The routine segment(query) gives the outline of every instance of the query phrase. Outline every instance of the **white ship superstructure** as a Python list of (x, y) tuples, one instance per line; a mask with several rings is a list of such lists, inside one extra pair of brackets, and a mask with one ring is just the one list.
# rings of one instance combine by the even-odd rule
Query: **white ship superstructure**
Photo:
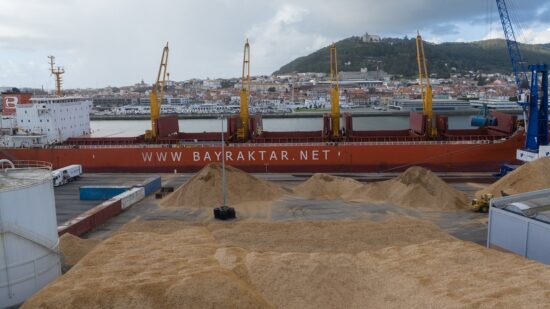
[(503, 110), (522, 110), (521, 106), (516, 102), (511, 101), (507, 98), (490, 98), (486, 99), (482, 99), (469, 102), (472, 107), (481, 108), (486, 105), (488, 109)]
[(78, 136), (89, 135), (91, 131), (90, 124), (90, 113), (92, 106), (92, 100), (87, 98), (77, 97), (45, 97), (41, 98), (32, 98), (30, 103), (20, 104), (16, 104), (15, 121), (15, 127), (11, 130), (11, 134), (6, 134), (2, 136), (0, 142), (3, 146), (22, 147), (29, 147), (64, 142), (69, 138)]

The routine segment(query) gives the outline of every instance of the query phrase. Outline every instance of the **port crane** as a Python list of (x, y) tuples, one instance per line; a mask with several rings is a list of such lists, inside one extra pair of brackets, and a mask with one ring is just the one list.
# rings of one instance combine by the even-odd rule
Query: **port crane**
[[(548, 66), (545, 64), (532, 64), (527, 67), (528, 71), (525, 68), (525, 62), (521, 55), (519, 45), (516, 38), (508, 7), (506, 0), (496, 0), (498, 10), (505, 37), (505, 39), (518, 91), (518, 104), (524, 108), (524, 118), (526, 125), (526, 137), (524, 149), (517, 149), (517, 159), (523, 161), (531, 161), (543, 156), (549, 156), (550, 152), (548, 130)], [(530, 72), (531, 78), (529, 91), (526, 96), (523, 91), (529, 85), (528, 76)]]
[(150, 106), (151, 126), (151, 130), (147, 130), (145, 133), (145, 139), (149, 141), (155, 141), (158, 135), (158, 130), (157, 123), (160, 117), (160, 106), (163, 101), (164, 97), (164, 91), (167, 78), (168, 74), (167, 69), (169, 49), (168, 41), (163, 49), (160, 63), (156, 81), (153, 85), (152, 90), (150, 94)]
[(338, 67), (337, 52), (337, 48), (335, 43), (333, 43), (330, 48), (330, 75), (331, 87), (330, 91), (331, 107), (331, 138), (336, 140), (340, 138), (340, 118), (339, 87), (339, 78)]
[(244, 50), (242, 70), (241, 88), (240, 97), (240, 127), (237, 131), (237, 139), (240, 141), (246, 141), (249, 136), (249, 110), (250, 88), (250, 46), (247, 38), (244, 46)]
[(64, 68), (60, 67), (59, 66), (55, 67), (55, 56), (51, 55), (47, 57), (49, 58), (50, 70), (51, 74), (55, 76), (56, 88), (56, 96), (62, 96), (61, 85), (62, 87), (62, 76), (65, 72)]
[(509, 56), (511, 62), (515, 80), (519, 93), (518, 100), (519, 104), (526, 108), (527, 104), (524, 100), (521, 95), (528, 84), (525, 62), (522, 57), (519, 46), (517, 42), (507, 5), (505, 0), (496, 0), (497, 7), (502, 25)]
[(423, 104), (423, 113), (426, 117), (426, 131), (429, 137), (433, 138), (437, 136), (437, 128), (433, 125), (432, 88), (429, 79), (429, 74), (427, 68), (426, 57), (422, 38), (419, 32), (417, 32), (416, 42), (417, 54), (417, 60), (419, 77), (419, 81), (421, 97)]

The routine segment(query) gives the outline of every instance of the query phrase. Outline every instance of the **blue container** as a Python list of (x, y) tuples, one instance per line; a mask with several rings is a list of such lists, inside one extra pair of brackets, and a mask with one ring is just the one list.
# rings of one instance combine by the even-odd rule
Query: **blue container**
[(132, 187), (122, 186), (81, 186), (79, 189), (80, 196), (80, 200), (107, 200), (130, 189)]
[(146, 197), (147, 196), (154, 193), (155, 192), (160, 189), (162, 185), (161, 178), (160, 176), (154, 176), (147, 179), (141, 184), (136, 187), (143, 187), (144, 189)]

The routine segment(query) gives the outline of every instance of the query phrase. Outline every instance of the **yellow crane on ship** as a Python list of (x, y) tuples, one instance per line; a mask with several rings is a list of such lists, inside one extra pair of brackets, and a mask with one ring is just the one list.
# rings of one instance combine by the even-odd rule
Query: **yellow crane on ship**
[(145, 139), (151, 141), (156, 139), (158, 134), (157, 122), (160, 117), (160, 106), (163, 101), (164, 97), (164, 91), (167, 78), (170, 75), (167, 71), (169, 48), (167, 42), (163, 50), (156, 81), (153, 85), (152, 90), (150, 94), (150, 106), (151, 126), (151, 130), (147, 130), (145, 133)]
[(426, 131), (429, 137), (433, 137), (437, 136), (437, 129), (433, 123), (432, 92), (432, 87), (429, 80), (429, 74), (427, 69), (426, 58), (425, 54), (424, 47), (421, 35), (417, 32), (416, 42), (417, 54), (417, 58), (419, 77), (420, 90), (421, 94), (421, 98), (423, 102), (423, 112), (427, 119), (426, 127)]
[(242, 70), (241, 88), (240, 97), (240, 115), (241, 125), (237, 132), (237, 139), (240, 141), (245, 141), (248, 139), (249, 131), (249, 109), (250, 87), (250, 46), (247, 38), (244, 46), (244, 50)]
[(340, 115), (339, 92), (339, 78), (338, 74), (337, 51), (336, 45), (337, 44), (333, 43), (330, 48), (330, 72), (331, 88), (330, 92), (331, 100), (331, 137), (334, 139), (338, 139), (340, 136)]
[(56, 68), (55, 65), (55, 57), (52, 55), (47, 57), (49, 58), (50, 70), (51, 74), (55, 76), (56, 90), (56, 96), (62, 96), (61, 85), (62, 87), (62, 76), (65, 72), (65, 70), (61, 67), (57, 66)]

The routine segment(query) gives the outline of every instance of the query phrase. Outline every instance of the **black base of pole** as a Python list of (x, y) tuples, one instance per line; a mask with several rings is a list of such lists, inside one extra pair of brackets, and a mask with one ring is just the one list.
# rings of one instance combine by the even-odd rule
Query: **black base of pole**
[(234, 208), (232, 207), (225, 206), (221, 206), (221, 207), (214, 208), (213, 212), (214, 214), (215, 219), (221, 220), (234, 219), (236, 218), (236, 212)]

